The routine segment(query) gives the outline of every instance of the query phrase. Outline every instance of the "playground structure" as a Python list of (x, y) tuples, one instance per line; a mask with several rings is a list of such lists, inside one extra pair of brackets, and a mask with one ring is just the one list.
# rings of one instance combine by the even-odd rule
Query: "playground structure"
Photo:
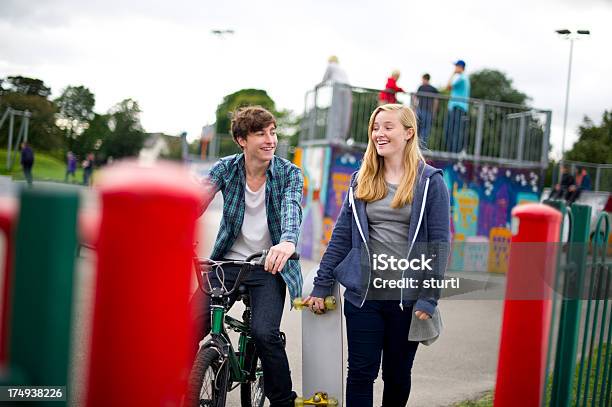
[[(474, 99), (466, 100), (468, 111), (462, 122), (463, 140), (459, 150), (453, 147), (446, 136), (449, 96), (436, 94), (404, 94), (405, 104), (410, 105), (419, 97), (426, 97), (435, 102), (436, 108), (430, 116), (427, 147), (422, 148), (429, 163), (444, 170), (444, 178), (451, 195), (452, 220), (451, 225), (455, 244), (451, 269), (464, 270), (464, 261), (483, 252), (488, 254), (477, 271), (506, 272), (498, 258), (507, 256), (507, 244), (510, 238), (511, 211), (516, 205), (539, 201), (543, 185), (544, 171), (548, 164), (551, 111), (505, 103)], [(378, 105), (378, 90), (336, 84), (318, 86), (306, 93), (304, 114), (298, 147), (293, 161), (304, 170), (305, 178), (304, 220), (300, 248), (303, 257), (318, 260), (324, 251), (347, 191), (351, 173), (358, 169), (367, 143), (367, 128), (370, 115)], [(334, 108), (339, 103), (349, 103), (348, 108)]]
[[(8, 170), (13, 167), (14, 160), (14, 156), (16, 156), (21, 142), (28, 142), (29, 121), (32, 115), (30, 111), (21, 111), (13, 109), (8, 106), (0, 120), (0, 128), (1, 130), (7, 118), (9, 118), (8, 140), (6, 168)], [(14, 137), (15, 119), (17, 117), (21, 117), (21, 124), (18, 133), (17, 139), (14, 145), (13, 144)]]

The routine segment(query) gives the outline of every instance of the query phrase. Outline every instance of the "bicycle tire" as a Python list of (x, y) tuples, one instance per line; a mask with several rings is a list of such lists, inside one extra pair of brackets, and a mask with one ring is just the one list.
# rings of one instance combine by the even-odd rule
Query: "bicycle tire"
[(227, 359), (223, 358), (221, 352), (212, 347), (200, 349), (197, 355), (190, 373), (189, 378), (186, 402), (186, 407), (225, 407), (229, 381), (229, 365)]
[(254, 381), (249, 381), (251, 382), (241, 384), (240, 388), (241, 406), (244, 407), (263, 407), (265, 401), (264, 388), (264, 380), (263, 371), (261, 365), (261, 359), (256, 356), (256, 362), (255, 377)]

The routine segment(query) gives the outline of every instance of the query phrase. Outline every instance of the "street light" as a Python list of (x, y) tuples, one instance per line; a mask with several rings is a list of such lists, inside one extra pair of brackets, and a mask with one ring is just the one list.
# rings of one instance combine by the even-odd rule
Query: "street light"
[(576, 30), (575, 33), (568, 29), (560, 29), (555, 32), (560, 35), (564, 39), (570, 40), (570, 47), (569, 62), (567, 82), (566, 89), (566, 93), (564, 114), (563, 129), (561, 151), (561, 164), (563, 161), (565, 150), (565, 144), (566, 132), (568, 109), (571, 74), (573, 52), (573, 48), (574, 40), (578, 40), (582, 36), (590, 35), (590, 30)]

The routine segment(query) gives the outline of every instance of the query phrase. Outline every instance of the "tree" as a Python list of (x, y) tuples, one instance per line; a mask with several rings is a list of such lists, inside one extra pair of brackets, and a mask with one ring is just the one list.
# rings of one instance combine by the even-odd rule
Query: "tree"
[(118, 158), (137, 155), (143, 145), (146, 135), (141, 125), (139, 116), (141, 111), (137, 102), (132, 99), (125, 99), (114, 106), (109, 112), (107, 124), (110, 131), (102, 142), (101, 151), (105, 157), (109, 157)]
[(89, 123), (89, 125), (78, 138), (72, 147), (73, 153), (77, 155), (80, 159), (84, 159), (88, 153), (100, 150), (100, 149), (111, 132), (108, 126), (108, 122), (110, 117), (109, 115), (104, 115), (94, 114), (94, 118)]
[(60, 97), (54, 101), (58, 107), (59, 111), (56, 122), (58, 126), (66, 132), (68, 150), (74, 150), (75, 141), (89, 125), (90, 121), (94, 118), (94, 114), (93, 110), (95, 103), (95, 96), (89, 89), (83, 86), (68, 86), (62, 93)]
[(266, 91), (257, 89), (243, 89), (225, 96), (221, 104), (218, 105), (216, 113), (216, 134), (229, 134), (231, 127), (231, 113), (239, 107), (253, 105), (260, 105), (268, 110), (276, 116), (277, 114), (274, 101), (269, 96)]
[(51, 93), (51, 89), (45, 85), (43, 81), (39, 79), (32, 78), (20, 76), (9, 76), (6, 80), (6, 84), (8, 85), (7, 90), (10, 92), (19, 93), (24, 95), (39, 96), (44, 98), (48, 98)]
[(612, 110), (608, 111), (604, 111), (600, 125), (595, 124), (589, 117), (585, 116), (578, 130), (579, 134), (578, 140), (566, 154), (567, 159), (573, 161), (580, 161), (594, 163), (612, 163)]
[[(8, 91), (1, 96), (0, 103), (0, 114), (4, 114), (8, 107), (17, 110), (23, 111), (27, 110), (31, 112), (28, 132), (29, 136), (28, 140), (33, 147), (44, 151), (59, 150), (64, 146), (64, 141), (61, 130), (56, 126), (55, 119), (57, 108), (54, 103), (41, 96)], [(6, 146), (8, 138), (8, 126), (6, 122), (0, 132), (0, 145)], [(17, 119), (14, 131), (14, 136), (17, 136), (21, 120)]]
[(516, 89), (512, 86), (513, 80), (507, 77), (503, 72), (492, 69), (483, 69), (469, 75), (471, 92), (469, 97), (481, 99), (525, 105), (531, 98)]

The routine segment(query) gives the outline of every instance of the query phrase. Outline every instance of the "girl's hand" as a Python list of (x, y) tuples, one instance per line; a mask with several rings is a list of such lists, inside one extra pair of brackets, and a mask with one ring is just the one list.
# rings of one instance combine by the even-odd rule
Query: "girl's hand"
[(421, 320), (426, 320), (430, 318), (431, 318), (431, 316), (425, 312), (421, 311), (415, 311), (415, 316)]
[(325, 310), (324, 299), (322, 298), (309, 296), (304, 299), (304, 304), (310, 308), (313, 313), (320, 314), (325, 312)]

